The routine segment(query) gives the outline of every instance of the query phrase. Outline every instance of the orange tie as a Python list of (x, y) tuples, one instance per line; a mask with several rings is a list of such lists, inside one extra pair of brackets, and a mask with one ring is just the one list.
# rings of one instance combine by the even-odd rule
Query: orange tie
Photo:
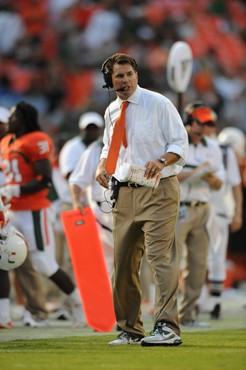
[(126, 109), (129, 103), (128, 101), (124, 101), (121, 106), (121, 110), (120, 114), (115, 123), (114, 129), (107, 159), (105, 165), (105, 167), (109, 175), (112, 175), (115, 171), (117, 161), (120, 149), (121, 143), (123, 142), (124, 147), (127, 147), (126, 133), (125, 122), (125, 117)]

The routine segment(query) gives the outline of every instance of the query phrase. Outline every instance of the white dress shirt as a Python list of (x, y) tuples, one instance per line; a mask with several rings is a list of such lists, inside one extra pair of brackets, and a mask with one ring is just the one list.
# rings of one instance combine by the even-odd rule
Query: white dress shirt
[[(224, 167), (223, 163), (222, 154), (218, 144), (213, 140), (206, 137), (200, 143), (196, 145), (191, 142), (189, 146), (189, 154), (187, 162), (185, 166), (182, 170), (182, 172), (189, 171), (193, 170), (204, 162), (208, 162), (211, 167), (215, 169), (214, 173), (220, 180), (224, 181), (225, 175)], [(209, 202), (212, 194), (212, 190), (207, 182), (203, 180), (197, 182), (193, 184), (188, 183), (185, 179), (184, 181), (180, 182), (181, 188), (181, 192), (180, 199), (182, 203), (182, 201), (189, 202), (194, 201)]]
[[(96, 181), (95, 177), (95, 173), (100, 160), (100, 155), (102, 148), (102, 144), (100, 139), (90, 145), (88, 147), (82, 155), (75, 169), (72, 173), (69, 178), (69, 184), (74, 184), (82, 189), (87, 192), (89, 203), (93, 211), (96, 218), (101, 225), (106, 226), (110, 231), (112, 228), (112, 216), (110, 204), (110, 192), (103, 187)], [(108, 243), (113, 246), (112, 236), (106, 235), (101, 230), (100, 234), (102, 238), (106, 238)], [(99, 207), (98, 202), (102, 203)], [(104, 212), (100, 209), (106, 209)]]
[(74, 170), (71, 174), (69, 178), (69, 184), (74, 184), (78, 186), (82, 189), (85, 190), (90, 187), (91, 189), (91, 199), (97, 202), (101, 202), (105, 200), (104, 194), (105, 190), (95, 179), (95, 174), (97, 167), (99, 163), (101, 150), (102, 150), (102, 146), (101, 141), (96, 141), (89, 146), (82, 155), (79, 160)]
[[(177, 174), (181, 171), (183, 166), (188, 155), (188, 142), (187, 133), (180, 116), (170, 100), (158, 93), (137, 86), (136, 91), (126, 100), (130, 102), (126, 110), (126, 125), (127, 147), (121, 146), (116, 168), (114, 176), (120, 181), (122, 181), (119, 168), (123, 163), (135, 164), (143, 166), (149, 161), (158, 159), (167, 152), (177, 153), (181, 157), (175, 164), (165, 167), (162, 171), (162, 178)], [(118, 96), (117, 99), (110, 104), (105, 113), (104, 145), (100, 158), (107, 158), (113, 131), (114, 124), (120, 113), (120, 108), (123, 101)]]
[(83, 139), (79, 136), (75, 136), (75, 137), (71, 139), (66, 142), (61, 150), (59, 157), (59, 165), (61, 172), (63, 176), (67, 176), (68, 173), (72, 172), (75, 168), (78, 161), (78, 159), (86, 149), (86, 147), (82, 140)]

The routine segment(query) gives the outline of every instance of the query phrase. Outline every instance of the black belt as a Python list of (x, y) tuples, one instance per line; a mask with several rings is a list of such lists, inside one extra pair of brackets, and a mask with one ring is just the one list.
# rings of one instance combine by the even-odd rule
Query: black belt
[(119, 187), (123, 187), (136, 188), (143, 187), (143, 185), (138, 184), (134, 182), (118, 182), (119, 186)]
[[(119, 182), (118, 180), (118, 186), (121, 187), (126, 187), (135, 188), (144, 187), (144, 185), (141, 185), (134, 182)], [(176, 175), (172, 175), (167, 178), (171, 177), (173, 177)], [(161, 178), (160, 181), (165, 179), (166, 178)]]
[(187, 206), (194, 207), (207, 204), (206, 202), (196, 201), (193, 201), (189, 202), (180, 202), (180, 206), (184, 206), (183, 205)]

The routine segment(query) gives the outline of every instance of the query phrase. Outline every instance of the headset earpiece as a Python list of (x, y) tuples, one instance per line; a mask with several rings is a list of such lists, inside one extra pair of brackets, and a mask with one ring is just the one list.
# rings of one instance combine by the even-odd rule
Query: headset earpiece
[(106, 84), (102, 87), (109, 89), (109, 88), (113, 88), (112, 78), (111, 74), (106, 66), (113, 61), (112, 60), (111, 58), (107, 58), (102, 65), (101, 69), (101, 73), (102, 71), (105, 83)]

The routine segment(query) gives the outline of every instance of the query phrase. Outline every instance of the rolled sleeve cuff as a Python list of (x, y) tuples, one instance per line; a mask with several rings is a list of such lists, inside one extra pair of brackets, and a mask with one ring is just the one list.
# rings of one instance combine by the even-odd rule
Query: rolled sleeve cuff
[(85, 182), (77, 180), (72, 180), (74, 179), (70, 180), (69, 181), (69, 185), (75, 185), (79, 187), (80, 189), (84, 189), (90, 185), (91, 184), (88, 184)]
[(167, 152), (175, 153), (176, 154), (180, 156), (180, 159), (176, 162), (175, 163), (175, 164), (180, 166), (184, 166), (186, 162), (186, 156), (184, 152), (180, 147), (180, 146), (175, 145), (171, 145), (168, 149)]
[(108, 150), (103, 148), (100, 156), (100, 160), (105, 159), (107, 159), (108, 154)]
[(100, 162), (102, 159), (107, 159), (107, 156), (105, 154), (101, 154), (100, 158)]

